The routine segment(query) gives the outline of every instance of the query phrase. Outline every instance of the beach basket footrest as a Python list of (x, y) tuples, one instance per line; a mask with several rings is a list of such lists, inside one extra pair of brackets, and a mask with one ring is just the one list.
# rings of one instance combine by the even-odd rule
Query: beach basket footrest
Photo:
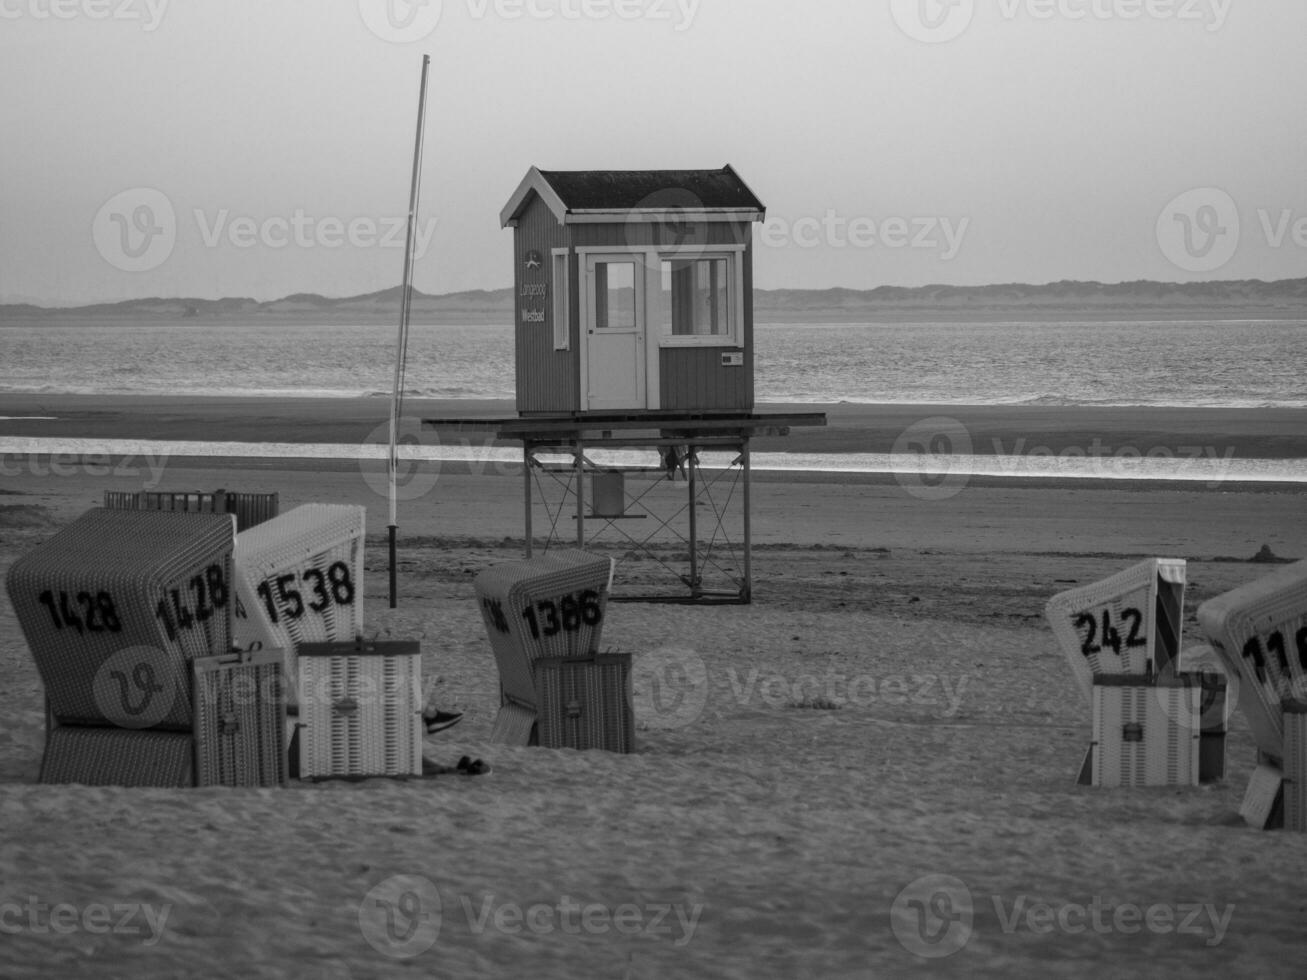
[(421, 776), (422, 770), (422, 724), (420, 643), (413, 641), (355, 642), (304, 643), (299, 650), (299, 699), (298, 771), (300, 779)]
[(1092, 694), (1093, 718), (1093, 745), (1092, 784), (1096, 786), (1126, 787), (1198, 785), (1199, 781), (1201, 749), (1201, 686), (1190, 676), (1160, 682), (1135, 675), (1101, 675), (1094, 678)]
[(634, 714), (632, 702), (631, 655), (617, 653), (581, 658), (545, 658), (534, 663), (540, 699), (538, 729), (540, 746), (552, 748), (597, 749), (626, 753), (634, 751)]
[(194, 663), (195, 689), (196, 784), (200, 786), (262, 787), (283, 786), (287, 784), (286, 713), (286, 687), (283, 669), (284, 651), (274, 649), (247, 653), (198, 658)]
[(157, 730), (135, 730), (113, 727), (71, 726), (56, 726), (48, 732), (39, 780), (43, 783), (77, 783), (91, 786), (174, 787), (194, 785), (194, 740), (189, 733)]

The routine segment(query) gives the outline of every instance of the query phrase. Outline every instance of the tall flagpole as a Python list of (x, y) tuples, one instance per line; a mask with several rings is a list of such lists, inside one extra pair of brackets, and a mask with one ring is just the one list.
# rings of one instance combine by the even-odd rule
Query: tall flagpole
[(411, 185), (404, 258), (403, 281), (397, 351), (390, 415), (389, 444), (389, 607), (397, 607), (397, 505), (398, 429), (402, 411), (412, 287), (411, 283), (414, 258), (414, 248), (421, 168), (427, 83), (430, 55), (423, 55)]

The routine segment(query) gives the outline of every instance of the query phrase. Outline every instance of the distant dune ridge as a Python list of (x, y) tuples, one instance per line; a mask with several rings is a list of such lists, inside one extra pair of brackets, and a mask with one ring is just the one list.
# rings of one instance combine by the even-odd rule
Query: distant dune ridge
[[(1307, 318), (1307, 278), (1268, 282), (1259, 280), (1176, 283), (1149, 281), (1113, 283), (1066, 281), (1039, 285), (1014, 283), (979, 286), (926, 285), (917, 287), (885, 286), (862, 290), (839, 287), (824, 289), (755, 289), (755, 315), (759, 321), (854, 320), (893, 316), (913, 318), (934, 315), (949, 318), (985, 318), (1010, 314), (1016, 316), (1065, 315), (1075, 317), (1127, 315)], [(147, 298), (74, 307), (43, 307), (27, 303), (0, 305), (0, 321), (55, 319), (186, 319), (265, 317), (272, 319), (394, 321), (398, 315), (402, 286), (340, 299), (302, 292), (267, 302), (248, 298)], [(513, 311), (513, 290), (505, 288), (430, 295), (414, 289), (411, 316), (416, 323), (511, 322)]]

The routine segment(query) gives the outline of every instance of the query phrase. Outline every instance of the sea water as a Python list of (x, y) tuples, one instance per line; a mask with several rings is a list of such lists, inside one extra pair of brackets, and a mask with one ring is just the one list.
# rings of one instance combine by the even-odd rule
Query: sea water
[[(1307, 408), (1307, 320), (1051, 321), (1040, 322), (778, 323), (755, 326), (755, 396), (759, 402)], [(325, 325), (183, 320), (148, 324), (40, 322), (0, 323), (0, 391), (38, 393), (357, 397), (389, 397), (394, 371), (396, 331), (384, 325)], [(987, 475), (1307, 482), (1307, 460), (1170, 459), (956, 456), (946, 462), (876, 454), (774, 454), (754, 454), (756, 468), (889, 473), (933, 465)], [(508, 324), (411, 326), (406, 389), (407, 396), (455, 399), (511, 399), (513, 395), (513, 331)], [(150, 444), (152, 450), (178, 455), (262, 455), (358, 458), (384, 452), (384, 446), (285, 446), (189, 442)], [(139, 440), (30, 440), (0, 437), (0, 452), (129, 453)], [(416, 458), (501, 463), (514, 459), (513, 451), (418, 444), (406, 450)]]

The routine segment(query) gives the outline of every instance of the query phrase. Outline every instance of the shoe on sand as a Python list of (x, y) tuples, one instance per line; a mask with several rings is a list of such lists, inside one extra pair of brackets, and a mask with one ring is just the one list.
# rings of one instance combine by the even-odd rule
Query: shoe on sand
[(490, 772), (490, 766), (481, 759), (472, 760), (467, 756), (462, 756), (459, 761), (457, 767), (457, 772), (467, 775), (480, 775)]
[(458, 723), (463, 717), (463, 713), (446, 712), (438, 710), (423, 713), (423, 719), (427, 734), (435, 734), (452, 727)]

